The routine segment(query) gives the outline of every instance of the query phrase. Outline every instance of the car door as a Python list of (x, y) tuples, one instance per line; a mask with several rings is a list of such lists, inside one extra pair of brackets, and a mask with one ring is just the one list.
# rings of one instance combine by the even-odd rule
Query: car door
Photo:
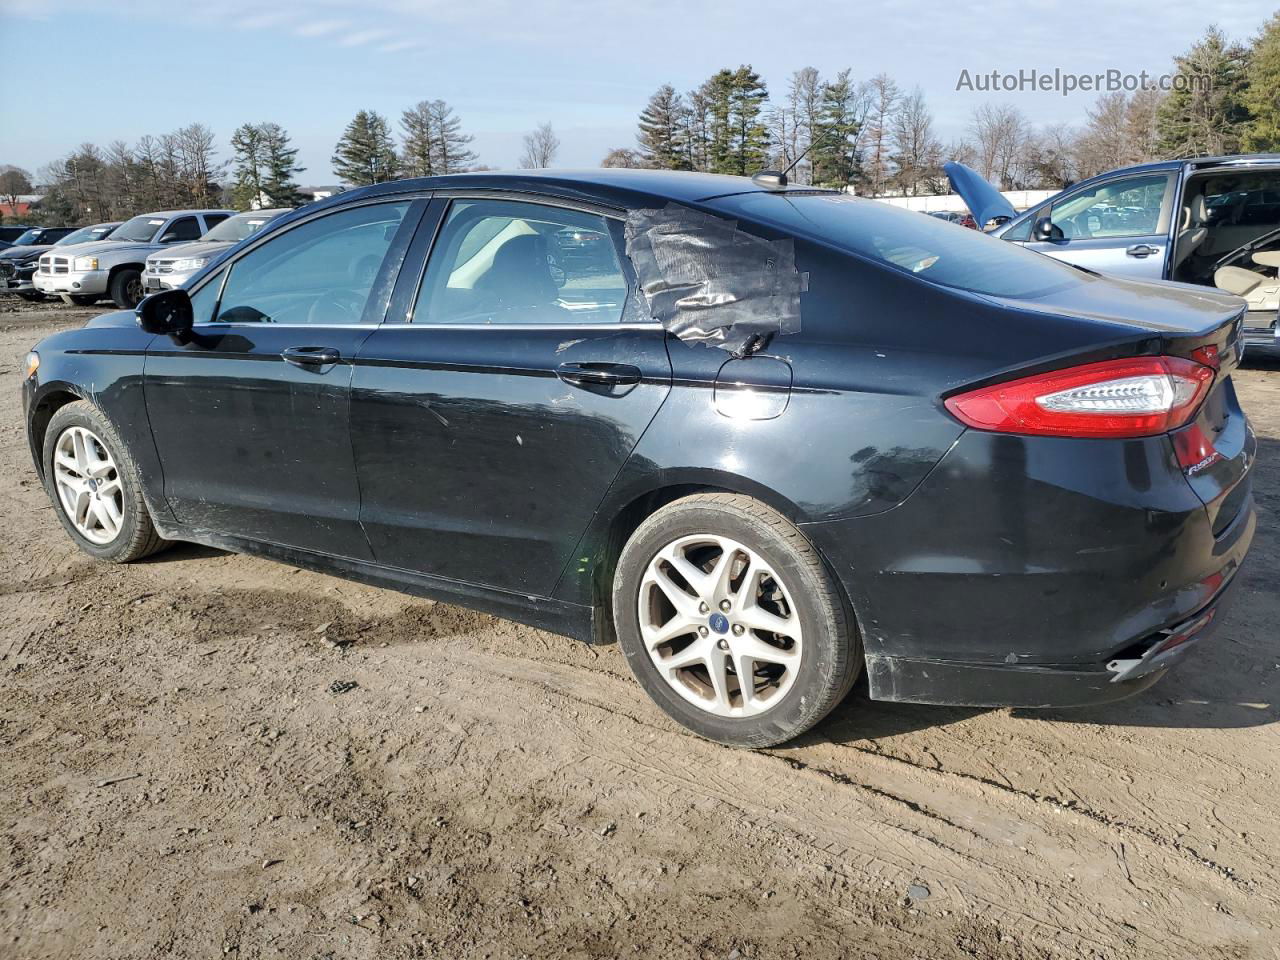
[[(1004, 239), (1022, 242), (1027, 248), (1100, 272), (1146, 280), (1164, 280), (1166, 260), (1169, 250), (1175, 177), (1167, 171), (1118, 177), (1065, 193), (1027, 220), (1021, 235), (1015, 237), (1006, 232)], [(1043, 217), (1049, 217), (1053, 235), (1051, 239), (1036, 239), (1036, 222)]]
[(351, 364), (359, 346), (383, 316), (405, 250), (426, 201), (398, 200), (347, 206), (299, 222), (261, 239), (192, 291), (196, 322), (188, 338), (159, 337), (148, 347), (143, 376), (147, 410), (164, 476), (164, 494), (177, 520), (197, 530), (279, 544), (343, 557), (372, 558), (359, 524), (359, 501), (348, 417)]
[(365, 341), (357, 357), (352, 386), (352, 435), (362, 496), (362, 521), (378, 563), (535, 596), (549, 596), (581, 533), (670, 390), (671, 369), (662, 326), (639, 315), (630, 267), (622, 251), (620, 218), (590, 207), (498, 198), (461, 196), (434, 202), (414, 247), (426, 247), (440, 223), (421, 282), (405, 273), (385, 323)]

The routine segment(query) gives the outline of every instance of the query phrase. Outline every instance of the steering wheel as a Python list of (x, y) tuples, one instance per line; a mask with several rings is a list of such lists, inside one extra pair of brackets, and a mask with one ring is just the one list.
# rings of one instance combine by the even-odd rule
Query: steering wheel
[(339, 288), (334, 288), (323, 293), (314, 300), (308, 311), (307, 320), (308, 324), (343, 323), (358, 323), (361, 318), (365, 301), (364, 297), (350, 290)]

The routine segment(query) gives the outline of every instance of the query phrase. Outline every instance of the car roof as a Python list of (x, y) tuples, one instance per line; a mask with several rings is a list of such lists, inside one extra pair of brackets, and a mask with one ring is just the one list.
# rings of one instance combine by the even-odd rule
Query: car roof
[(189, 209), (147, 212), (135, 215), (135, 217), (158, 217), (169, 218), (180, 215), (184, 215), (214, 213), (224, 213), (234, 215), (236, 211), (220, 208), (203, 208), (199, 209)]
[(393, 181), (344, 192), (317, 202), (310, 209), (341, 205), (360, 199), (426, 190), (462, 189), (521, 191), (604, 202), (614, 201), (625, 206), (654, 202), (662, 203), (669, 201), (692, 203), (744, 193), (814, 192), (810, 186), (773, 189), (755, 184), (749, 177), (665, 170), (614, 168), (598, 168), (582, 170), (526, 170), (506, 172), (480, 172)]

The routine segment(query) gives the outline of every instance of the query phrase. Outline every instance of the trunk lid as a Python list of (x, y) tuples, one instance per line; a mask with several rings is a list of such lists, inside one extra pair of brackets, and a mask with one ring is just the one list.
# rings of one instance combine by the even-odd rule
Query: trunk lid
[(961, 196), (973, 215), (980, 230), (992, 219), (1010, 220), (1017, 216), (1017, 212), (1010, 202), (984, 178), (970, 167), (951, 160), (944, 165), (944, 170), (954, 191)]

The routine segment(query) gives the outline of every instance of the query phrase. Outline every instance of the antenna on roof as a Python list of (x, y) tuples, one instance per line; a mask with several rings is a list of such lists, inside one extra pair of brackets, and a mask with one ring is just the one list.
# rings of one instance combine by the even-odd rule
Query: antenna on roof
[(830, 133), (827, 137), (820, 137), (811, 141), (799, 155), (782, 171), (764, 170), (755, 173), (751, 178), (753, 183), (767, 189), (784, 189), (789, 184), (787, 174), (796, 167), (815, 146), (836, 134)]

